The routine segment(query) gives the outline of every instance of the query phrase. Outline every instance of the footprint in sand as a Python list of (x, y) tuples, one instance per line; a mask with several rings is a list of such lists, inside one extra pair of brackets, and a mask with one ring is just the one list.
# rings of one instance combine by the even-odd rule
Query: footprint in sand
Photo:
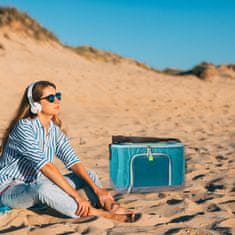
[(212, 204), (208, 205), (207, 210), (207, 212), (216, 212), (221, 211), (221, 209), (217, 204), (211, 203)]
[(180, 199), (171, 199), (166, 201), (168, 205), (175, 205), (180, 203), (184, 201)]
[(216, 179), (215, 179), (209, 182), (205, 187), (209, 192), (216, 192), (214, 191), (224, 189), (226, 188), (222, 182), (219, 182), (223, 179), (222, 178), (218, 178)]
[(235, 192), (235, 185), (231, 190), (230, 192)]
[(234, 233), (232, 233), (230, 228), (226, 227), (222, 227), (218, 224), (222, 222), (221, 221), (217, 222), (215, 222), (211, 227), (210, 229), (214, 231), (219, 232), (219, 234), (227, 235), (231, 235)]
[(195, 202), (195, 203), (200, 204), (202, 204), (209, 200), (215, 199), (213, 197), (209, 197), (204, 199), (200, 199), (196, 201)]
[(214, 198), (211, 194), (205, 193), (196, 193), (198, 194), (193, 194), (191, 200), (198, 204), (202, 204), (210, 200), (214, 199)]
[(229, 201), (225, 201), (221, 203), (219, 204), (222, 205), (223, 205), (231, 210), (234, 215), (235, 213), (235, 200), (227, 200)]
[(206, 187), (209, 192), (213, 192), (219, 189), (219, 190), (224, 189), (225, 189), (224, 185), (214, 184), (210, 184), (206, 186)]
[(214, 165), (217, 167), (222, 167), (224, 165), (221, 163)]
[(147, 213), (150, 215), (156, 215), (156, 213)]
[(202, 174), (200, 174), (195, 176), (191, 179), (193, 180), (196, 180), (204, 177), (206, 175)]
[(163, 234), (166, 235), (171, 235), (176, 234), (181, 230), (185, 228), (172, 228), (168, 230)]
[(223, 160), (227, 160), (227, 158), (222, 155), (218, 155), (215, 157), (218, 161)]
[(187, 215), (178, 217), (173, 219), (168, 222), (171, 223), (178, 223), (190, 221), (192, 219), (196, 216), (198, 215), (202, 215), (205, 213), (203, 212), (198, 212), (198, 213), (191, 215)]

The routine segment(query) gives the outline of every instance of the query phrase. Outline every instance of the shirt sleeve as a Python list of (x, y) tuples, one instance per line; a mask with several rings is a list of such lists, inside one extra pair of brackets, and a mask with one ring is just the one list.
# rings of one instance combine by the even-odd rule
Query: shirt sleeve
[(31, 125), (31, 124), (26, 122), (22, 120), (20, 120), (16, 125), (12, 131), (9, 136), (9, 148), (13, 148), (14, 149), (22, 156), (26, 159), (30, 161), (31, 161), (32, 165), (36, 170), (40, 170), (49, 160), (43, 152), (40, 147), (39, 141), (38, 141)]
[(76, 154), (74, 150), (69, 141), (68, 137), (58, 128), (58, 133), (56, 149), (56, 154), (59, 159), (62, 160), (66, 167), (67, 168), (69, 169), (70, 168), (76, 163), (80, 162), (80, 160), (78, 156)]

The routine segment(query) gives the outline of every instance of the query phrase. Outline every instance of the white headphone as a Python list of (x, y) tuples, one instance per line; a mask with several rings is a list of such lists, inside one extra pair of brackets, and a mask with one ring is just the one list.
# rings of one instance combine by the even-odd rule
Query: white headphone
[(32, 92), (34, 85), (38, 82), (34, 82), (32, 83), (28, 86), (27, 95), (28, 100), (30, 105), (30, 111), (34, 114), (35, 114), (39, 113), (42, 109), (41, 104), (37, 102), (35, 102), (33, 101)]

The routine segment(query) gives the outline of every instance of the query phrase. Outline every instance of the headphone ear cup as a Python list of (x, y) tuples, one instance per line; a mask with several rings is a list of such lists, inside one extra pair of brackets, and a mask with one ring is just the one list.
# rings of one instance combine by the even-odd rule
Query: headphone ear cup
[(41, 104), (37, 102), (34, 102), (30, 109), (33, 114), (35, 114), (39, 113), (42, 109)]

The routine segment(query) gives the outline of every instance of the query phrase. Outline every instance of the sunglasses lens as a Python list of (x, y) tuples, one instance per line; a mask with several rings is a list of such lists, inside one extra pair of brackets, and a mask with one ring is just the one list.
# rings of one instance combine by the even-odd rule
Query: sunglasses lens
[(56, 98), (59, 100), (61, 100), (61, 93), (59, 92), (55, 94)]
[(55, 99), (55, 96), (54, 95), (50, 95), (46, 97), (49, 102), (53, 103)]

